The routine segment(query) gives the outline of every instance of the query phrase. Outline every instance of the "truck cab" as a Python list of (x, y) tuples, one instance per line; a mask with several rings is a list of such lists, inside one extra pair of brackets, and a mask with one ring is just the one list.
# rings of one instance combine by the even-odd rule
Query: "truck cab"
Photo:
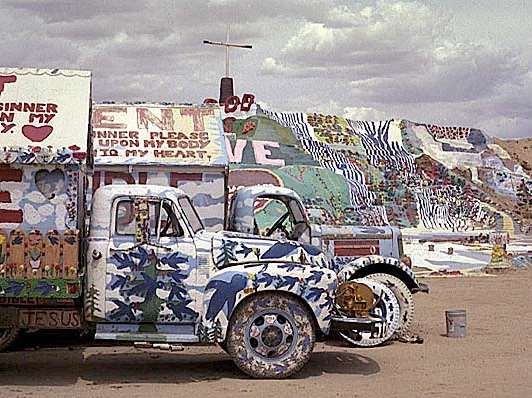
[[(368, 333), (354, 328), (339, 334), (355, 346), (374, 346), (382, 343), (396, 334), (407, 339), (408, 330), (414, 316), (414, 305), (412, 294), (421, 291), (428, 292), (428, 286), (418, 282), (411, 268), (411, 261), (403, 252), (400, 228), (390, 226), (314, 225), (310, 223), (301, 200), (297, 194), (289, 189), (272, 185), (255, 185), (257, 186), (240, 187), (233, 193), (228, 221), (228, 229), (260, 236), (294, 240), (303, 244), (311, 244), (326, 255), (331, 267), (338, 275), (341, 280), (357, 280), (361, 278), (369, 278), (385, 284), (393, 291), (388, 300), (381, 298), (379, 308), (374, 308), (374, 315), (386, 320), (380, 333)], [(376, 298), (381, 288), (377, 285), (374, 292)]]

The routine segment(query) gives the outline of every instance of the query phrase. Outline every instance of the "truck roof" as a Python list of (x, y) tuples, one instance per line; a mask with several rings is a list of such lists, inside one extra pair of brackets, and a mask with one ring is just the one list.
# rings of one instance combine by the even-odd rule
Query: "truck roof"
[(98, 200), (107, 199), (112, 199), (119, 196), (141, 196), (176, 197), (187, 196), (181, 189), (167, 186), (142, 184), (114, 184), (99, 187), (94, 194), (94, 198), (98, 198)]

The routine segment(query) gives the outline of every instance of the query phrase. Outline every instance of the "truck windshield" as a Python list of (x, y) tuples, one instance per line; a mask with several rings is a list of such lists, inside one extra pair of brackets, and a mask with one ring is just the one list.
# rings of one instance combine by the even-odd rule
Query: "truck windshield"
[(185, 215), (189, 223), (192, 228), (194, 234), (195, 233), (203, 229), (204, 229), (203, 225), (193, 205), (188, 197), (183, 196), (178, 199), (179, 204)]

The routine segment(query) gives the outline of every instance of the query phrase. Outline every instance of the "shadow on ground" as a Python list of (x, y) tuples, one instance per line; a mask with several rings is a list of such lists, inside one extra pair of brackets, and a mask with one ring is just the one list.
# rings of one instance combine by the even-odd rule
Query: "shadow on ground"
[[(0, 354), (0, 385), (39, 386), (56, 386), (76, 384), (79, 378), (90, 384), (118, 385), (123, 384), (158, 383), (189, 383), (222, 379), (246, 379), (249, 378), (238, 370), (227, 354), (220, 350), (203, 347), (190, 347), (180, 353), (170, 353), (151, 350), (147, 351), (137, 351), (126, 347), (93, 344), (87, 349), (79, 345), (75, 337), (58, 335), (46, 336), (35, 334), (27, 337), (19, 344), (18, 351)], [(369, 357), (354, 352), (339, 351), (333, 346), (321, 345), (301, 372), (295, 375), (292, 379), (302, 379), (325, 374), (347, 374), (368, 375), (378, 373), (380, 369), (379, 365)]]

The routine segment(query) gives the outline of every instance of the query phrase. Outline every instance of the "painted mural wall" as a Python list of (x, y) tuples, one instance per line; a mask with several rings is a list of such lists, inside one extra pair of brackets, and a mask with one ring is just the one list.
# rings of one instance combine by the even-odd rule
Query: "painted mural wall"
[(91, 80), (91, 72), (49, 69), (0, 68), (0, 297), (64, 298), (77, 297), (80, 291), (79, 268), (79, 243), (84, 211), (81, 200), (85, 165), (89, 150), (88, 138)]
[(228, 164), (219, 106), (199, 105), (154, 104), (94, 104), (92, 114), (92, 136), (95, 170), (91, 180), (92, 186), (91, 192), (104, 185), (117, 184), (148, 184), (177, 187), (183, 190), (192, 200), (206, 227), (214, 231), (223, 230), (225, 203), (225, 168)]
[(532, 193), (532, 180), (522, 167), (488, 136), (478, 129), (459, 127), (445, 127), (402, 120), (370, 121), (356, 121), (337, 116), (312, 113), (280, 113), (255, 107), (246, 113), (240, 112), (237, 116), (226, 114), (225, 131), (228, 156), (231, 163), (230, 186), (248, 185), (266, 183), (292, 188), (302, 196), (313, 222), (322, 224), (393, 225), (417, 231), (438, 231), (461, 232), (480, 230), (505, 230), (509, 232), (530, 232), (530, 221), (517, 216), (516, 205), (528, 203), (518, 198)]

